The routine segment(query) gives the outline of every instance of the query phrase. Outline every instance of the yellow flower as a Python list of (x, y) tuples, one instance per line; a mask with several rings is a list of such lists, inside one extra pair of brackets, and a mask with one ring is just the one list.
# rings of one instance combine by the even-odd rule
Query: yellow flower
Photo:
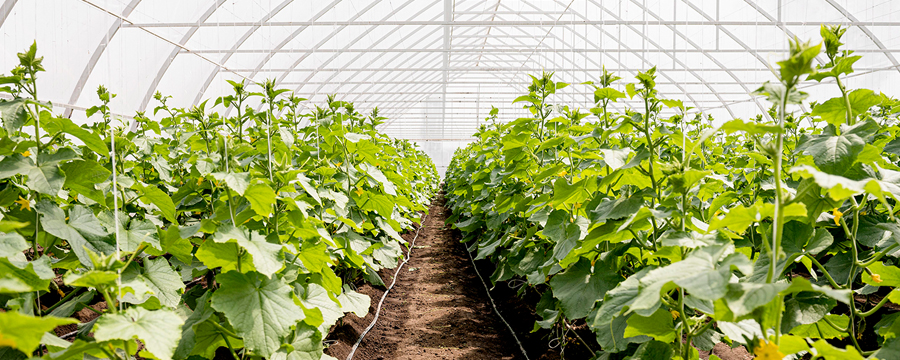
[(670, 310), (670, 312), (673, 318), (673, 320), (677, 320), (680, 315), (680, 313), (678, 311), (674, 310)]
[(557, 174), (559, 175), (557, 176), (562, 177), (568, 174), (566, 170), (563, 170)]
[(21, 154), (24, 157), (29, 157), (31, 154), (29, 150), (27, 150)]
[(342, 162), (338, 162), (336, 165), (336, 167), (340, 167), (342, 164)]
[(843, 213), (836, 208), (834, 208), (832, 213), (834, 217), (834, 221), (836, 225), (840, 225), (840, 219), (842, 218), (843, 214)]
[(31, 211), (30, 202), (30, 201), (20, 196), (19, 195), (19, 199), (14, 202), (20, 204), (20, 210), (24, 210)]
[(201, 177), (197, 179), (197, 185), (199, 185), (205, 180), (203, 179), (205, 178)]
[(779, 351), (778, 347), (775, 343), (762, 340), (753, 350), (754, 354), (758, 357), (755, 359), (762, 360), (780, 360), (786, 356)]
[(878, 283), (882, 283), (883, 281), (880, 276), (881, 275), (877, 274), (873, 273), (871, 276), (873, 282)]
[(355, 191), (355, 192), (357, 196), (361, 196), (364, 192), (361, 188), (357, 188)]

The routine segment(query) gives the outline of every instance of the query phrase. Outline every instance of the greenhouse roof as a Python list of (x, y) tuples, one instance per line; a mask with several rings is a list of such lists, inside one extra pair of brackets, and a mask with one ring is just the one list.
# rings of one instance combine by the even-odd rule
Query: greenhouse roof
[[(660, 96), (684, 101), (686, 105), (720, 118), (749, 117), (764, 111), (770, 104), (748, 94), (773, 77), (768, 65), (784, 57), (789, 37), (820, 41), (819, 27), (822, 23), (850, 25), (843, 42), (862, 56), (848, 80), (850, 87), (865, 87), (895, 95), (900, 80), (900, 2), (885, 0), (732, 1), (718, 0), (549, 0), (545, 1), (483, 0), (341, 0), (310, 1), (278, 0), (244, 1), (204, 0), (3, 0), (0, 8), (0, 70), (6, 72), (18, 63), (15, 55), (36, 40), (47, 71), (41, 78), (41, 98), (52, 100), (58, 110), (78, 120), (86, 117), (83, 110), (98, 103), (95, 91), (101, 83), (119, 96), (110, 104), (114, 112), (127, 117), (137, 111), (153, 112), (156, 91), (172, 96), (174, 106), (192, 106), (232, 91), (225, 79), (259, 81), (271, 78), (308, 100), (307, 107), (322, 103), (328, 93), (355, 103), (360, 111), (377, 106), (388, 120), (382, 126), (389, 135), (423, 141), (465, 141), (494, 105), (501, 110), (501, 119), (510, 120), (525, 113), (512, 99), (527, 92), (527, 75), (553, 70), (556, 80), (574, 83), (596, 80), (604, 67), (629, 81), (640, 71), (657, 66)], [(576, 84), (558, 92), (558, 101), (588, 111), (592, 87)], [(835, 87), (806, 82), (803, 86), (815, 101), (834, 96)], [(624, 98), (617, 106), (632, 102)]]

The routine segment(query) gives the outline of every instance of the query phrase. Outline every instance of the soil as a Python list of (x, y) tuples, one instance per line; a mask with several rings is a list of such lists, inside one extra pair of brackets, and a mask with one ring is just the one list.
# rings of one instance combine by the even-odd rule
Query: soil
[[(471, 262), (459, 233), (444, 224), (449, 213), (440, 194), (434, 201), (416, 238), (415, 232), (402, 235), (406, 240), (415, 242), (410, 261), (400, 270), (396, 284), (386, 298), (377, 323), (360, 344), (353, 358), (359, 360), (418, 359), (523, 359), (520, 349), (507, 327), (494, 311), (491, 304), (492, 297), (504, 319), (510, 325), (531, 359), (553, 360), (558, 359), (588, 359), (592, 357), (590, 349), (599, 349), (594, 336), (583, 321), (575, 321), (563, 337), (565, 344), (560, 344), (559, 334), (543, 329), (532, 332), (535, 321), (539, 319), (534, 310), (540, 295), (531, 290), (517, 296), (518, 284), (514, 282), (502, 282), (491, 288), (489, 297)], [(373, 303), (364, 319), (348, 313), (332, 330), (326, 341), (326, 353), (341, 360), (346, 359), (353, 345), (372, 321), (378, 303), (386, 288), (359, 282), (356, 290), (371, 297)], [(711, 352), (701, 351), (701, 360), (714, 354), (725, 360), (742, 360), (753, 358), (743, 347), (732, 348), (721, 342)], [(495, 265), (486, 260), (476, 261), (478, 271), (488, 285)], [(396, 269), (383, 269), (378, 273), (389, 287)]]
[[(520, 359), (518, 347), (506, 328), (493, 311), (482, 284), (477, 277), (463, 246), (455, 235), (444, 223), (447, 216), (443, 198), (439, 196), (433, 203), (415, 242), (410, 261), (400, 270), (396, 284), (386, 298), (377, 325), (367, 334), (354, 355), (354, 359), (362, 360), (375, 359)], [(329, 334), (331, 345), (325, 352), (339, 359), (345, 359), (359, 336), (372, 321), (377, 304), (385, 289), (366, 284), (358, 287), (358, 291), (372, 297), (372, 306), (368, 315), (361, 319), (350, 313)], [(388, 286), (393, 279), (394, 269), (385, 269), (378, 273)], [(408, 240), (412, 240), (416, 233), (403, 235)]]

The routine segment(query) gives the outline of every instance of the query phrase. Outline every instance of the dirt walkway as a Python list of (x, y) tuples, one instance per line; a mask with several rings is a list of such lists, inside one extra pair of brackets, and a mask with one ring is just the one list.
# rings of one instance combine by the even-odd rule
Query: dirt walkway
[[(412, 259), (401, 271), (396, 285), (387, 298), (376, 326), (367, 335), (354, 356), (358, 360), (379, 359), (516, 359), (520, 357), (517, 346), (506, 328), (493, 311), (483, 288), (476, 275), (461, 243), (444, 224), (447, 215), (443, 197), (438, 197), (431, 206), (430, 213), (416, 241)], [(343, 360), (360, 334), (371, 321), (375, 307), (384, 289), (363, 285), (358, 290), (372, 297), (373, 308), (363, 320), (351, 314), (344, 318), (342, 325), (335, 328), (330, 337), (336, 341), (326, 350), (329, 354)], [(394, 270), (379, 272), (385, 282), (390, 284)], [(404, 236), (411, 240), (412, 234)]]

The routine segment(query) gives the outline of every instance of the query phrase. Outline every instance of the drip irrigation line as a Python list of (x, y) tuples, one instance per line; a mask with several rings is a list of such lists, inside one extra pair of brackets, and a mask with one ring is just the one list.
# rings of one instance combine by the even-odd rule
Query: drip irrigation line
[(362, 341), (369, 331), (372, 330), (378, 321), (383, 304), (388, 294), (394, 287), (401, 270), (408, 262), (411, 258), (411, 253), (417, 239), (422, 228), (425, 227), (425, 221), (427, 220), (428, 214), (426, 213), (421, 222), (419, 227), (416, 231), (414, 238), (410, 242), (407, 255), (397, 268), (393, 277), (393, 279), (390, 285), (383, 294), (378, 304), (373, 320), (360, 335), (347, 357), (346, 360), (351, 360)]
[(479, 272), (472, 256), (467, 247), (466, 252), (479, 279), (485, 290), (494, 311), (510, 332), (517, 344), (525, 359), (530, 360), (527, 353), (512, 327), (504, 318), (500, 313), (490, 293), (490, 290)]

